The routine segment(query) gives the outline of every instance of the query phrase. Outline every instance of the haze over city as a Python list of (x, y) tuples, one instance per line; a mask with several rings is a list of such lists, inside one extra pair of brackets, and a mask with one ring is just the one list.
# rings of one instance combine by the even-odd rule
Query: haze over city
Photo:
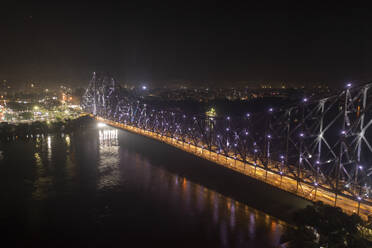
[(372, 18), (365, 7), (339, 3), (335, 4), (295, 3), (288, 1), (277, 3), (250, 3), (238, 4), (206, 2), (202, 3), (190, 1), (183, 3), (176, 2), (148, 3), (127, 2), (123, 3), (109, 2), (54, 2), (34, 1), (22, 4), (7, 0), (2, 6), (0, 50), (0, 78), (16, 83), (33, 80), (51, 85), (57, 82), (69, 82), (83, 86), (89, 79), (91, 71), (109, 72), (122, 83), (133, 83), (148, 82), (159, 86), (177, 81), (189, 81), (196, 86), (202, 83), (212, 85), (233, 85), (242, 81), (246, 84), (262, 83), (266, 82), (305, 85), (313, 83), (320, 83), (341, 87), (347, 81), (366, 82), (371, 81), (372, 52), (369, 44), (372, 37), (370, 27)]

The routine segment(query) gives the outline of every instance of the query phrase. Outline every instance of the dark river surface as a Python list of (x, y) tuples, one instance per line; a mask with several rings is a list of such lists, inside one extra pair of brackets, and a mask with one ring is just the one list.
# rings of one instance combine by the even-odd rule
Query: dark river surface
[(53, 135), (25, 141), (20, 140), (0, 144), (0, 184), (1, 188), (0, 223), (2, 242), (11, 241), (13, 246), (64, 247), (277, 247), (286, 221), (294, 209), (307, 205), (306, 201), (234, 172), (154, 140), (118, 129), (93, 127), (84, 129), (69, 135)]

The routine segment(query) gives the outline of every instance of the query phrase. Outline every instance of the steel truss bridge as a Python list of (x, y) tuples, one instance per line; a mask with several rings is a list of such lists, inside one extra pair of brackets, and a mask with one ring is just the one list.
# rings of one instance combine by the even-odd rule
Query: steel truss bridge
[(82, 101), (83, 109), (97, 118), (110, 124), (163, 141), (186, 151), (220, 164), (310, 200), (320, 200), (328, 204), (340, 207), (346, 212), (360, 214), (364, 219), (372, 214), (372, 199), (370, 199), (372, 178), (372, 100), (371, 84), (354, 87), (350, 84), (339, 94), (316, 100), (304, 98), (298, 105), (284, 109), (269, 108), (266, 112), (247, 113), (243, 116), (210, 116), (185, 112), (169, 107), (148, 106), (141, 96), (117, 85), (113, 78), (94, 73)]

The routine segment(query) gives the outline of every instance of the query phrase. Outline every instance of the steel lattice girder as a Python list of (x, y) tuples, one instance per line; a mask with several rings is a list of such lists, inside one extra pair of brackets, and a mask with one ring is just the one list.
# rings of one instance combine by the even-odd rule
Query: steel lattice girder
[(314, 101), (306, 101), (297, 106), (286, 109), (271, 109), (264, 113), (252, 113), (241, 117), (237, 116), (209, 117), (205, 115), (196, 115), (165, 108), (160, 109), (153, 106), (146, 105), (140, 96), (118, 86), (112, 78), (98, 75), (94, 73), (82, 101), (82, 107), (86, 111), (102, 117), (137, 127), (180, 140), (245, 162), (252, 161), (268, 170), (295, 178), (299, 184), (304, 183), (317, 186), (348, 197), (369, 202), (372, 168), (372, 144), (370, 144), (372, 133), (372, 102), (369, 89), (371, 84), (346, 89), (337, 95)]

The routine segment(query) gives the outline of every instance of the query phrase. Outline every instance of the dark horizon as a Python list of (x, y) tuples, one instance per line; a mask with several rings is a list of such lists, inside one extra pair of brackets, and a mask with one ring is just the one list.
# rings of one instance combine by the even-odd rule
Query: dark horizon
[(226, 82), (246, 81), (251, 82), (282, 82), (300, 85), (314, 83), (320, 83), (340, 87), (349, 81), (356, 82), (365, 82), (372, 81), (372, 73), (367, 69), (372, 66), (371, 31), (367, 29), (372, 23), (367, 8), (344, 5), (331, 6), (315, 5), (299, 6), (285, 1), (280, 5), (230, 5), (179, 3), (166, 3), (153, 5), (120, 3), (39, 3), (18, 4), (10, 3), (4, 5), (2, 16), (5, 20), (1, 22), (2, 36), (0, 40), (0, 79), (16, 83), (22, 83), (32, 80), (51, 85), (58, 82), (65, 82), (83, 86), (87, 84), (92, 71), (102, 71), (110, 73), (121, 83), (145, 82), (157, 86), (176, 80), (192, 81), (197, 85), (204, 82), (221, 86), (229, 86)]

